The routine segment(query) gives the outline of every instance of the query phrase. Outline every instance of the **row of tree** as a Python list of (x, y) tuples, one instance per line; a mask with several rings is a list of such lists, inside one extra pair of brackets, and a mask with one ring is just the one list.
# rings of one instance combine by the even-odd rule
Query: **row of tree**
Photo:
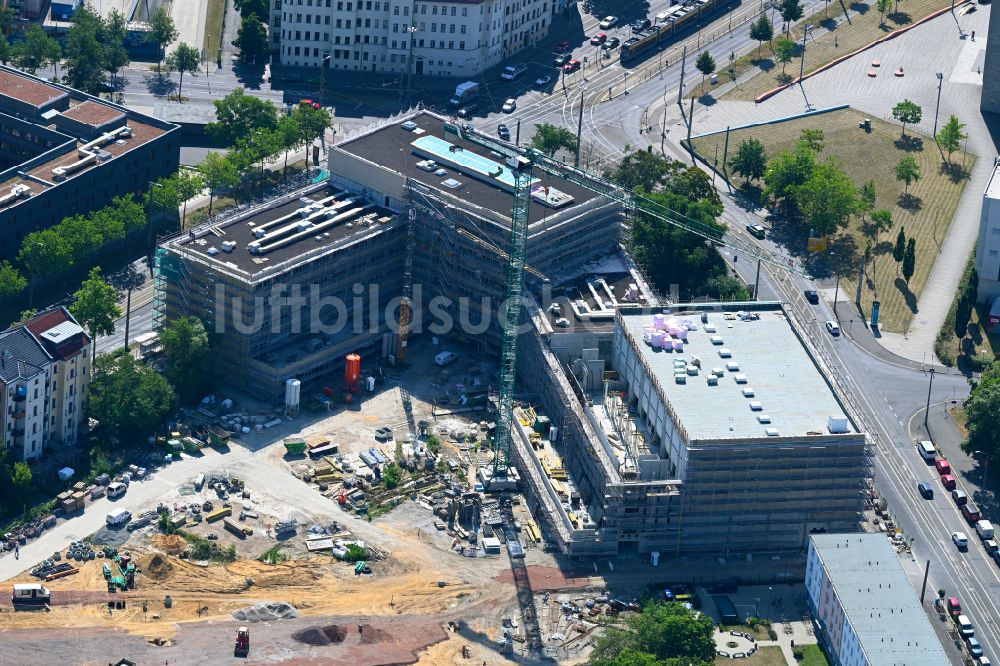
[(990, 366), (986, 368), (978, 380), (971, 379), (972, 389), (969, 397), (965, 403), (968, 436), (962, 446), (967, 453), (982, 453), (994, 462), (1000, 460), (1000, 361), (994, 360)]

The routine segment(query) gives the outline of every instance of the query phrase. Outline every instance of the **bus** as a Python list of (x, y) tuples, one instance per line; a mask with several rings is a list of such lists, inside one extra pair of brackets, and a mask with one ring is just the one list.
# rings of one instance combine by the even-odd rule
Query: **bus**
[(623, 64), (649, 52), (658, 50), (671, 41), (686, 28), (702, 24), (718, 9), (728, 5), (734, 0), (686, 0), (676, 4), (667, 11), (657, 15), (657, 23), (638, 33), (623, 43), (620, 53), (620, 59)]

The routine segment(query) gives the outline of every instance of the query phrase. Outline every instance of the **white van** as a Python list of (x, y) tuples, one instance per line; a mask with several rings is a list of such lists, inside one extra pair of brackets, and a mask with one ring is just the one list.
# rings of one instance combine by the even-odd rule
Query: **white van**
[(127, 523), (131, 520), (132, 514), (127, 509), (121, 508), (116, 508), (107, 514), (106, 521), (108, 526), (115, 526)]
[(925, 440), (917, 442), (917, 448), (921, 455), (925, 460), (932, 461), (935, 459), (936, 451), (932, 442), (928, 440)]
[(457, 354), (453, 352), (449, 351), (439, 352), (435, 357), (435, 364), (439, 366), (445, 366), (457, 359)]
[(975, 526), (977, 532), (982, 540), (989, 540), (994, 538), (994, 528), (992, 524), (989, 520), (982, 519), (978, 521)]
[(113, 482), (108, 486), (107, 491), (107, 495), (109, 499), (114, 499), (119, 497), (125, 494), (127, 490), (127, 486), (125, 484), (118, 482)]

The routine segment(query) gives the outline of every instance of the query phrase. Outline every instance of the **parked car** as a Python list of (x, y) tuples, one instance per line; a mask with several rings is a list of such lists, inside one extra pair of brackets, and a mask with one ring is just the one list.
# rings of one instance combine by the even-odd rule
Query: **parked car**
[(554, 60), (554, 66), (561, 67), (565, 65), (571, 58), (571, 54), (567, 53), (564, 53), (557, 56)]
[(992, 552), (992, 556), (997, 565), (1000, 565), (1000, 550), (997, 551), (993, 553)]
[(959, 550), (963, 550), (967, 549), (968, 545), (968, 539), (965, 533), (960, 531), (955, 531), (951, 535), (952, 540), (956, 546)]
[(946, 604), (949, 614), (954, 617), (962, 614), (963, 609), (959, 598), (955, 597), (950, 597)]
[(505, 113), (513, 113), (516, 109), (516, 100), (513, 98), (508, 98), (504, 103), (501, 110)]
[(955, 489), (957, 485), (955, 477), (949, 474), (941, 475), (941, 480), (943, 485), (947, 490), (951, 490)]
[(983, 518), (976, 504), (969, 500), (966, 504), (962, 505), (961, 510), (963, 515), (968, 522), (973, 525)]
[(992, 539), (987, 539), (982, 542), (987, 553), (992, 556), (996, 552), (1000, 549), (1000, 544), (998, 544), (996, 540)]
[(762, 225), (758, 224), (747, 224), (746, 229), (752, 236), (758, 239), (764, 239), (766, 236), (766, 229)]
[(934, 495), (934, 491), (932, 486), (928, 483), (924, 482), (918, 483), (918, 490), (922, 497), (926, 499), (933, 499)]
[(971, 656), (975, 658), (979, 658), (983, 656), (984, 652), (978, 640), (974, 637), (970, 637), (966, 639), (966, 644), (968, 649)]
[(509, 141), (511, 136), (509, 128), (504, 124), (500, 123), (498, 126), (497, 132), (499, 137), (500, 138), (505, 141)]
[(551, 76), (542, 76), (535, 80), (535, 84), (538, 88), (549, 84), (551, 80)]
[(652, 22), (647, 18), (644, 19), (638, 20), (632, 23), (630, 27), (631, 27), (633, 33), (637, 33), (650, 27)]
[(950, 474), (951, 470), (950, 463), (946, 459), (940, 458), (935, 460), (935, 466), (940, 476), (941, 475)]
[(590, 44), (596, 46), (602, 45), (607, 39), (607, 35), (604, 33), (598, 33), (592, 36), (590, 40)]
[(838, 324), (834, 321), (830, 320), (825, 322), (825, 326), (828, 331), (832, 336), (836, 337), (840, 335), (840, 328)]
[(815, 305), (819, 304), (819, 299), (818, 292), (810, 289), (804, 291), (804, 295), (808, 303)]
[(572, 59), (563, 66), (563, 71), (566, 73), (572, 73), (578, 71), (581, 67), (582, 63), (576, 59)]
[(607, 16), (601, 21), (599, 25), (600, 29), (605, 30), (612, 28), (613, 26), (617, 24), (618, 18), (614, 16)]
[(968, 502), (968, 497), (967, 493), (963, 490), (959, 489), (954, 489), (951, 494), (952, 498), (956, 504), (960, 507), (964, 505)]
[(603, 43), (602, 48), (607, 51), (613, 50), (619, 46), (621, 42), (618, 37), (612, 37)]
[(474, 103), (470, 103), (465, 106), (458, 111), (457, 114), (460, 118), (466, 119), (470, 118), (478, 108), (478, 105)]
[(974, 626), (966, 615), (962, 614), (955, 617), (954, 620), (959, 633), (964, 637), (970, 637), (974, 636), (975, 632)]
[(562, 40), (555, 46), (554, 51), (557, 53), (564, 53), (570, 50), (570, 42), (567, 40)]

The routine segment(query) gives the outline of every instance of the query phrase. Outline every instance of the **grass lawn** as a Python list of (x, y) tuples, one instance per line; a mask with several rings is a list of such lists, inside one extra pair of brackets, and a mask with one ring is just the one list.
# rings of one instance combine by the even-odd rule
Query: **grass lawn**
[[(764, 144), (769, 156), (794, 147), (803, 129), (822, 129), (826, 135), (820, 159), (832, 156), (839, 160), (857, 185), (873, 179), (877, 194), (876, 209), (885, 208), (891, 211), (895, 227), (879, 239), (872, 262), (867, 265), (861, 300), (866, 316), (870, 316), (872, 300), (881, 300), (880, 325), (886, 331), (905, 332), (915, 314), (918, 300), (950, 225), (976, 157), (956, 152), (952, 157), (956, 167), (948, 170), (932, 138), (907, 130), (907, 141), (900, 141), (901, 127), (872, 117), (872, 133), (865, 133), (857, 124), (865, 115), (851, 108), (825, 114), (731, 132), (729, 143), (730, 156), (742, 139), (753, 136)], [(806, 229), (773, 217), (773, 225), (768, 234), (792, 254), (802, 257), (812, 274), (819, 278), (830, 277), (833, 256), (843, 278), (840, 285), (852, 301), (856, 290), (857, 269), (867, 243), (859, 220), (852, 220), (850, 227), (831, 240), (829, 251), (820, 256), (805, 257)], [(908, 286), (903, 280), (890, 253), (900, 226), (904, 227), (907, 238), (916, 239), (916, 270)], [(903, 184), (895, 180), (895, 165), (905, 155), (911, 155), (918, 161), (923, 178), (912, 185), (905, 197)], [(711, 162), (718, 144), (720, 160), (724, 150), (725, 132), (693, 140), (696, 151)], [(734, 187), (743, 184), (734, 174), (732, 180)]]
[(205, 35), (203, 45), (206, 61), (215, 61), (218, 55), (218, 51), (221, 45), (224, 17), (228, 0), (207, 0), (207, 5), (205, 31)]
[[(782, 77), (781, 68), (774, 60), (768, 44), (764, 44), (760, 50), (756, 49), (736, 61), (733, 68), (737, 77), (753, 68), (760, 68), (762, 72), (723, 95), (727, 99), (750, 100), (799, 76), (803, 27), (808, 24), (830, 30), (807, 40), (805, 72), (809, 73), (841, 56), (845, 55), (865, 46), (895, 30), (917, 21), (937, 10), (950, 5), (952, 0), (907, 0), (899, 5), (900, 11), (887, 13), (882, 26), (874, 2), (856, 2), (848, 5), (843, 1), (829, 3), (829, 20), (824, 11), (820, 11), (802, 21), (791, 30), (789, 37), (797, 43), (796, 55), (785, 67), (786, 74)], [(719, 62), (720, 83), (729, 80), (729, 62)], [(780, 13), (774, 13), (776, 37), (780, 36), (781, 22)], [(848, 6), (851, 10), (849, 14), (850, 22), (835, 23), (833, 19), (846, 14)], [(700, 86), (692, 89), (691, 94), (700, 95)], [(742, 28), (749, 31), (750, 23)]]
[(715, 661), (716, 666), (732, 666), (735, 664), (742, 666), (788, 666), (779, 646), (767, 646), (761, 648), (753, 655), (747, 658), (737, 660), (721, 657), (717, 657)]
[(828, 666), (828, 661), (818, 645), (813, 644), (802, 646), (804, 656), (803, 660), (799, 662), (800, 666)]

